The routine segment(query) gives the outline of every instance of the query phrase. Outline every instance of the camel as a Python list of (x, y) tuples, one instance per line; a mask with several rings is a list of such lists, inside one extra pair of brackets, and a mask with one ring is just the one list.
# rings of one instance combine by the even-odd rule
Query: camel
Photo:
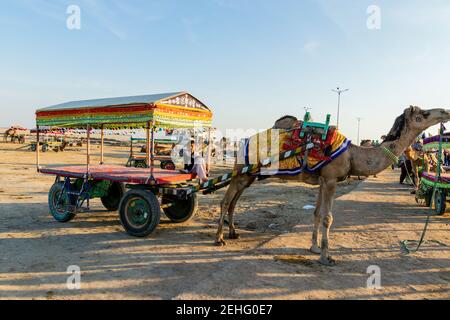
[(20, 143), (24, 143), (25, 141), (25, 135), (22, 135), (18, 133), (18, 129), (14, 127), (11, 127), (11, 128), (5, 131), (4, 134), (4, 141), (7, 142), (7, 138), (10, 137), (11, 137), (11, 142), (15, 142), (16, 140)]
[(11, 127), (11, 128), (5, 131), (4, 134), (4, 141), (7, 142), (7, 138), (10, 137), (11, 137), (11, 141), (13, 141), (13, 138), (17, 136), (17, 129)]
[[(329, 236), (333, 218), (332, 208), (337, 182), (344, 180), (349, 176), (367, 176), (379, 173), (391, 165), (394, 161), (406, 148), (412, 144), (418, 135), (431, 126), (450, 120), (450, 113), (443, 109), (422, 110), (418, 107), (411, 106), (402, 113), (396, 120), (392, 128), (382, 143), (375, 147), (362, 147), (350, 144), (348, 149), (323, 168), (317, 174), (301, 173), (296, 176), (274, 176), (279, 178), (299, 181), (320, 186), (314, 214), (314, 226), (312, 234), (312, 244), (310, 251), (315, 254), (320, 254), (320, 263), (327, 266), (335, 266), (335, 260), (331, 257), (329, 247)], [(215, 243), (220, 246), (226, 245), (223, 235), (223, 229), (225, 214), (228, 213), (229, 239), (238, 239), (239, 235), (236, 231), (234, 223), (234, 211), (237, 203), (244, 190), (252, 185), (257, 177), (250, 175), (238, 175), (232, 178), (228, 189), (221, 203), (221, 213)], [(283, 129), (293, 128), (298, 123), (296, 117), (286, 116), (276, 122), (274, 128)], [(322, 239), (319, 247), (319, 230), (322, 223)], [(241, 169), (244, 165), (236, 162), (235, 170)]]

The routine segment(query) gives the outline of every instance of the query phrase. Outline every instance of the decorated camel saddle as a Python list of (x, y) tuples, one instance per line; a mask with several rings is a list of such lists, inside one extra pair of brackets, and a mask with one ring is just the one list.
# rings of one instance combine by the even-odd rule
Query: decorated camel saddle
[(328, 115), (325, 124), (310, 122), (309, 112), (305, 117), (304, 121), (297, 121), (295, 126), (290, 129), (277, 129), (273, 128), (262, 132), (245, 140), (244, 155), (245, 165), (251, 165), (260, 164), (266, 158), (292, 150), (297, 150), (296, 155), (272, 164), (266, 167), (260, 166), (251, 173), (254, 175), (297, 175), (303, 172), (308, 173), (316, 173), (344, 152), (345, 152), (351, 142), (334, 127), (329, 126), (330, 116)]

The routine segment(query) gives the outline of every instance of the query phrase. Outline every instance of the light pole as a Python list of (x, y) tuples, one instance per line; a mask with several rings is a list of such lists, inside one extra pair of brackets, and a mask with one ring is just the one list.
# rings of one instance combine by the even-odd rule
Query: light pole
[(337, 93), (338, 95), (338, 102), (337, 119), (337, 123), (336, 128), (339, 129), (339, 123), (340, 107), (341, 93), (348, 91), (350, 90), (348, 89), (340, 89), (340, 87), (335, 88), (337, 89), (332, 89), (332, 91)]
[(359, 147), (360, 143), (360, 122), (362, 118), (361, 117), (357, 117), (358, 124), (357, 139), (357, 144)]

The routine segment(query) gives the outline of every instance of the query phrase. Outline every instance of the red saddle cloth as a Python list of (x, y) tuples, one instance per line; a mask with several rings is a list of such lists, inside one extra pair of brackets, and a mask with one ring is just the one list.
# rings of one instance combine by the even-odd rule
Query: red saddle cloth
[[(337, 133), (338, 131), (334, 128), (330, 128), (327, 133), (327, 136), (325, 140), (322, 140), (322, 134), (312, 134), (310, 143), (314, 143), (314, 147), (309, 152), (308, 156), (321, 161), (331, 160), (331, 153), (333, 144), (336, 140)], [(283, 146), (283, 149), (288, 150), (294, 150), (298, 148), (298, 147), (302, 147), (303, 150), (300, 156), (304, 156), (306, 149), (305, 147), (308, 142), (306, 134), (302, 139), (300, 135), (302, 128), (298, 128), (300, 129), (295, 129), (290, 138), (287, 139)]]

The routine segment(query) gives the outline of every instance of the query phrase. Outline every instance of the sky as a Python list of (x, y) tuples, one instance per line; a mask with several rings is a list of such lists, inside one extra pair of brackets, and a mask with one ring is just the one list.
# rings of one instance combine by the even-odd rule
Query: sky
[[(16, 124), (33, 127), (35, 109), (73, 100), (180, 91), (188, 91), (208, 105), (214, 111), (214, 125), (221, 129), (264, 129), (272, 126), (275, 120), (284, 115), (303, 117), (305, 107), (310, 108), (315, 121), (324, 121), (327, 113), (332, 114), (332, 122), (336, 122), (337, 96), (331, 89), (338, 87), (351, 89), (342, 95), (340, 129), (349, 139), (357, 140), (357, 117), (361, 118), (360, 139), (376, 139), (388, 132), (397, 116), (411, 104), (427, 108), (450, 108), (450, 1), (444, 0), (303, 0), (96, 0), (1, 0), (0, 6), (0, 128)], [(80, 8), (80, 29), (67, 29), (68, 9), (72, 4)]]

